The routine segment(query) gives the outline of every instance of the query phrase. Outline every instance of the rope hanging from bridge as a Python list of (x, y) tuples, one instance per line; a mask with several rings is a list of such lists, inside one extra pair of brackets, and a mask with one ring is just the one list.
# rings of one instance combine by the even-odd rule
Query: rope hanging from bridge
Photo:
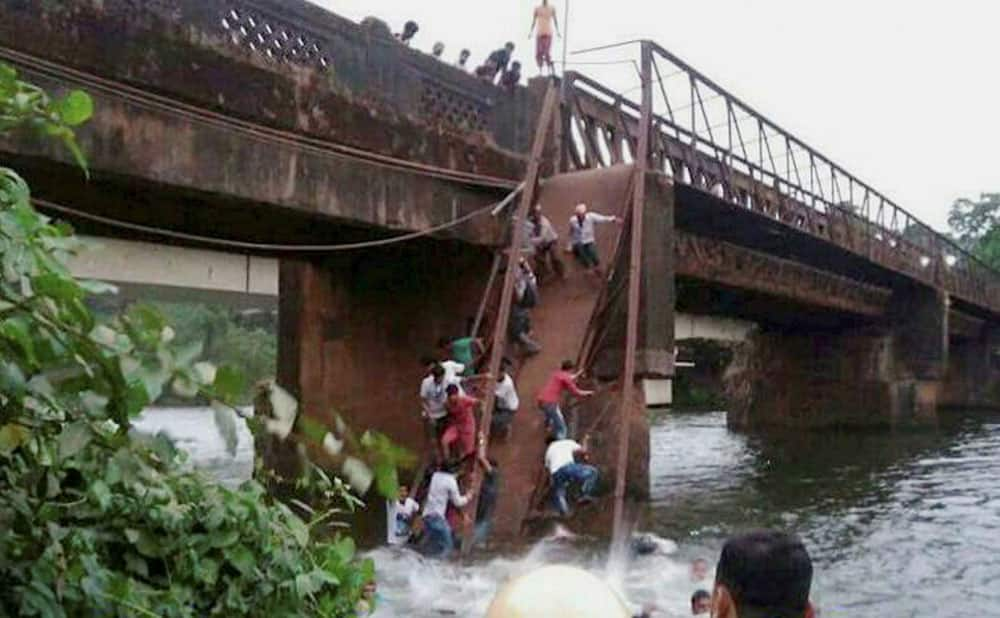
[(39, 198), (32, 198), (32, 202), (36, 207), (69, 215), (116, 228), (184, 241), (235, 249), (282, 253), (313, 252), (333, 252), (359, 250), (396, 244), (435, 234), (457, 226), (488, 213), (496, 215), (510, 204), (525, 186), (522, 182), (501, 201), (479, 209), (445, 223), (420, 231), (382, 239), (342, 244), (316, 245), (291, 245), (250, 242), (203, 236), (132, 223), (89, 213)]

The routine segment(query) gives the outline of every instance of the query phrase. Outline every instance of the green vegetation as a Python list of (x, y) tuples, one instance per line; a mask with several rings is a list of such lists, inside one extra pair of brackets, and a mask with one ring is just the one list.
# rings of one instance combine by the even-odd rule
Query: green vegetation
[(953, 204), (950, 211), (948, 221), (955, 239), (966, 249), (994, 268), (1000, 269), (1000, 193), (982, 194), (978, 200), (960, 199)]
[[(200, 357), (210, 362), (235, 368), (248, 379), (246, 385), (236, 400), (239, 405), (248, 405), (253, 399), (253, 385), (260, 381), (274, 378), (276, 370), (277, 346), (276, 325), (271, 322), (262, 325), (242, 319), (239, 312), (228, 307), (198, 303), (143, 302), (128, 308), (128, 313), (151, 309), (163, 315), (175, 331), (178, 344), (184, 346), (201, 346)], [(157, 404), (167, 404), (177, 402), (168, 392)]]
[[(201, 361), (202, 343), (180, 333), (154, 308), (140, 305), (109, 321), (98, 319), (88, 307), (87, 296), (113, 292), (107, 285), (73, 279), (64, 261), (80, 245), (68, 227), (54, 223), (31, 208), (28, 186), (13, 170), (0, 168), (0, 389), (0, 616), (352, 616), (364, 584), (372, 578), (373, 564), (356, 556), (353, 542), (335, 522), (341, 509), (359, 505), (344, 483), (310, 464), (303, 466), (308, 475), (297, 481), (299, 499), (290, 506), (274, 500), (255, 480), (232, 492), (180, 467), (183, 457), (165, 438), (139, 439), (130, 432), (132, 419), (164, 393), (212, 399), (218, 431), (231, 443), (235, 440), (235, 412), (221, 403), (237, 401), (247, 390), (239, 371)], [(93, 107), (87, 94), (75, 91), (59, 101), (19, 79), (13, 70), (0, 64), (0, 135), (18, 128), (59, 139), (83, 162), (71, 128), (86, 121)], [(374, 481), (386, 494), (395, 491), (395, 464), (407, 455), (376, 433), (352, 441), (345, 427), (332, 431), (312, 426), (302, 438), (330, 445), (352, 487), (363, 495)], [(297, 439), (295, 401), (271, 384), (260, 392), (269, 408), (251, 421), (252, 429), (273, 439)]]

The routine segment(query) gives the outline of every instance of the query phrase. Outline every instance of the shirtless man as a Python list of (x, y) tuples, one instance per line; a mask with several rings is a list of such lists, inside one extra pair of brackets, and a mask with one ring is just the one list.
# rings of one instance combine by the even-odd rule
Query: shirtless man
[(529, 35), (536, 33), (536, 61), (540, 71), (547, 67), (550, 73), (554, 74), (554, 67), (551, 55), (551, 48), (553, 36), (559, 34), (558, 23), (555, 8), (549, 5), (549, 0), (542, 0), (542, 4), (534, 10), (533, 20)]

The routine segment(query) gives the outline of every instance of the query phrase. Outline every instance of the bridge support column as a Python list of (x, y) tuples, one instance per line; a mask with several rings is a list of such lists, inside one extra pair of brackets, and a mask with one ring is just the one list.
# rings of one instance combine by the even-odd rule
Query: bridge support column
[[(297, 397), (304, 415), (331, 426), (336, 411), (356, 430), (376, 429), (416, 452), (423, 452), (424, 434), (420, 418), (418, 391), (424, 372), (419, 362), (422, 355), (434, 353), (438, 337), (456, 337), (465, 332), (467, 319), (475, 315), (489, 274), (491, 254), (488, 250), (455, 243), (430, 241), (374, 251), (344, 254), (320, 261), (283, 260), (280, 269), (278, 382)], [(280, 454), (271, 459), (280, 464)]]
[(949, 355), (949, 366), (939, 404), (942, 407), (971, 409), (982, 408), (997, 409), (1000, 405), (1000, 365), (997, 361), (997, 352), (1000, 348), (1000, 328), (985, 325), (978, 334), (973, 337), (953, 341)]
[(730, 402), (729, 425), (739, 429), (751, 429), (769, 426), (811, 428), (835, 426), (894, 426), (899, 424), (935, 422), (948, 364), (948, 301), (946, 295), (932, 288), (915, 287), (895, 291), (885, 325), (823, 332), (808, 332), (764, 329), (752, 335), (748, 343), (739, 347), (726, 377), (726, 390)]
[(911, 287), (894, 291), (889, 313), (893, 350), (891, 367), (886, 377), (891, 387), (891, 409), (893, 423), (923, 423), (936, 421), (938, 404), (948, 366), (949, 348), (948, 310), (949, 300), (945, 292), (922, 286), (915, 285)]

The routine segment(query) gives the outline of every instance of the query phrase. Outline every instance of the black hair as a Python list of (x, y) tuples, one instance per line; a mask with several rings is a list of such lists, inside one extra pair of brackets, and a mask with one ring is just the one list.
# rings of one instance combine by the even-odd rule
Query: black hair
[(451, 341), (448, 337), (442, 337), (438, 339), (438, 347), (445, 348), (446, 348), (450, 347)]
[(694, 592), (691, 597), (691, 605), (693, 609), (697, 602), (703, 599), (709, 599), (711, 596), (709, 592), (703, 589), (699, 589)]
[(436, 378), (441, 377), (445, 375), (445, 370), (443, 366), (439, 364), (435, 364), (431, 371), (431, 375)]
[(461, 461), (454, 459), (445, 459), (440, 465), (438, 470), (449, 473), (454, 474), (458, 471), (461, 465)]
[(450, 396), (451, 395), (458, 394), (459, 390), (458, 386), (455, 384), (449, 384), (446, 389), (446, 394)]
[(438, 362), (434, 356), (428, 354), (421, 356), (420, 362), (422, 366), (426, 366), (434, 364)]
[(561, 369), (564, 371), (568, 371), (574, 369), (575, 365), (575, 362), (571, 360), (564, 360), (561, 365)]
[(512, 63), (512, 67), (516, 69), (517, 69), (521, 68), (521, 64), (519, 61), (515, 61)]
[(511, 41), (509, 41), (505, 44), (505, 48), (509, 47), (509, 48), (513, 49), (515, 48), (515, 44)]
[(764, 530), (749, 533), (729, 539), (724, 546), (717, 567), (716, 583), (726, 586), (735, 604), (737, 613), (742, 617), (763, 616), (770, 618), (802, 618), (808, 606), (813, 569), (811, 560), (805, 547), (797, 536), (781, 532)]

